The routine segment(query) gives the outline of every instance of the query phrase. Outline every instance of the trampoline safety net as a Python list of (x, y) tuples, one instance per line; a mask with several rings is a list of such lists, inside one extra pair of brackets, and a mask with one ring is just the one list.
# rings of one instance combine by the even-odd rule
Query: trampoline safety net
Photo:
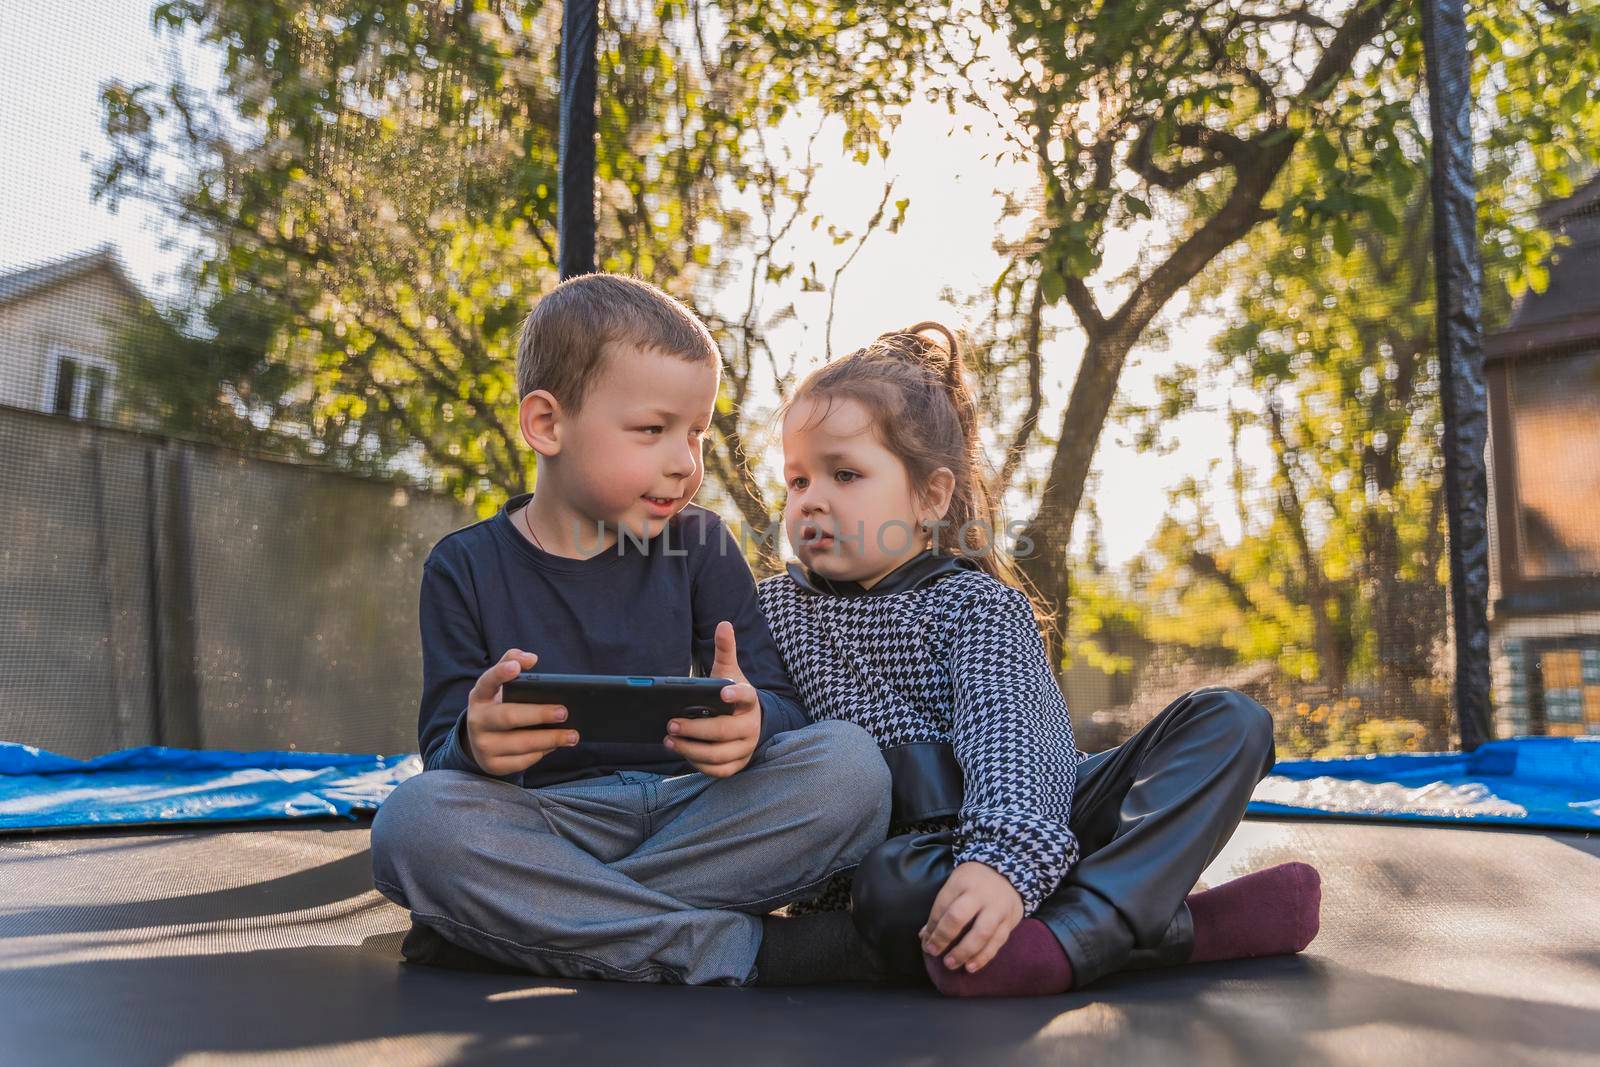
[[(1456, 671), (1465, 662), (1489, 682), (1482, 737), (1600, 734), (1600, 4), (1488, 0), (1467, 12), (1465, 126), (1476, 183), (1476, 289), (1460, 292), (1479, 351), (1452, 351), (1445, 369), (1437, 336), (1438, 198), (1423, 5), (1354, 0), (973, 5), (824, 3), (809, 5), (598, 5), (593, 265), (648, 278), (698, 309), (721, 345), (724, 376), (698, 500), (740, 530), (758, 578), (793, 554), (761, 538), (783, 506), (775, 407), (806, 371), (907, 323), (938, 319), (962, 332), (990, 465), (1015, 555), (1053, 617), (1046, 628), (1083, 749), (1114, 745), (1181, 692), (1206, 683), (1237, 687), (1273, 711), (1280, 759), (1447, 750), (1463, 744)], [(433, 543), (532, 488), (537, 466), (516, 425), (515, 346), (522, 318), (560, 276), (561, 5), (533, 0), (121, 0), (93, 5), (14, 0), (0, 9), (0, 143), (0, 515), (0, 737), (84, 759), (133, 745), (400, 754), (416, 747), (419, 571)], [(1474, 510), (1488, 521), (1485, 580), (1464, 585), (1487, 625), (1459, 640), (1450, 548)], [(1447, 389), (1481, 396), (1486, 452), (1445, 435)], [(1445, 486), (1453, 462), (1467, 477), (1456, 500)]]

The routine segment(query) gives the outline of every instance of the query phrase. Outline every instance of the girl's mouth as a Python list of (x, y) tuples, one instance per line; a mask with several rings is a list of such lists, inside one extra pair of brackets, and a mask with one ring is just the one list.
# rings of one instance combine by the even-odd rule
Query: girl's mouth
[(836, 539), (833, 534), (811, 527), (801, 531), (801, 543), (804, 548), (819, 549), (831, 547)]

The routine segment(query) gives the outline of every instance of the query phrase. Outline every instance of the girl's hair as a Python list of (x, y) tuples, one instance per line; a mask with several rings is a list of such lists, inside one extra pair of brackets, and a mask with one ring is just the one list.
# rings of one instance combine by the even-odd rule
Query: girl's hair
[[(984, 473), (975, 404), (965, 378), (961, 347), (955, 333), (940, 323), (927, 321), (878, 336), (871, 344), (811, 372), (780, 408), (779, 422), (796, 402), (806, 398), (831, 402), (835, 400), (855, 400), (869, 411), (881, 442), (904, 464), (913, 488), (920, 496), (930, 477), (940, 466), (950, 468), (956, 480), (952, 499), (936, 541), (940, 553), (966, 555), (991, 576), (1025, 593), (1046, 636), (1050, 617), (1029, 582), (1000, 544), (999, 510)], [(924, 336), (924, 332), (938, 333), (942, 341)]]

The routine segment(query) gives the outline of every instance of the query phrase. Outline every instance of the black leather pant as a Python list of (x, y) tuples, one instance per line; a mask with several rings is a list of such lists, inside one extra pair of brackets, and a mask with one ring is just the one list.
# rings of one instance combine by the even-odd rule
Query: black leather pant
[[(1192, 926), (1184, 899), (1240, 822), (1254, 787), (1270, 770), (1275, 758), (1270, 714), (1257, 702), (1229, 688), (1202, 688), (1179, 697), (1121, 746), (1091, 756), (1079, 765), (1070, 824), (1080, 843), (1080, 860), (1036, 914), (1059, 939), (1072, 965), (1076, 988), (1117, 970), (1185, 963), (1193, 949)], [(918, 934), (939, 891), (954, 868), (954, 831), (893, 837), (869, 853), (855, 875), (851, 903), (857, 927), (902, 977), (922, 973)], [(944, 777), (956, 774), (956, 785), (930, 786), (929, 777), (939, 777), (928, 748), (949, 746), (917, 746), (916, 761), (897, 760), (893, 748), (884, 753), (895, 773), (896, 823), (946, 813), (960, 782), (953, 755), (940, 755)]]

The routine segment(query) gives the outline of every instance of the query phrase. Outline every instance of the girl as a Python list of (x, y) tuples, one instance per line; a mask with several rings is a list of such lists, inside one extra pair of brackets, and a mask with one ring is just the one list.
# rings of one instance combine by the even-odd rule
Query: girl
[(848, 888), (836, 887), (795, 917), (767, 921), (766, 982), (892, 977), (924, 972), (948, 995), (1058, 994), (1119, 969), (1300, 951), (1317, 932), (1321, 885), (1313, 867), (1291, 862), (1185, 898), (1240, 821), (1252, 789), (1273, 764), (1272, 719), (1260, 705), (1232, 689), (1205, 688), (1181, 696), (1122, 746), (1091, 756), (1079, 752), (1030, 599), (1013, 564), (1000, 550), (995, 508), (983, 478), (975, 412), (954, 334), (937, 323), (919, 323), (819, 369), (803, 381), (782, 409), (786, 531), (800, 561), (759, 585), (760, 598), (786, 666), (814, 717), (855, 721), (877, 739), (893, 774), (892, 836), (864, 860)]

